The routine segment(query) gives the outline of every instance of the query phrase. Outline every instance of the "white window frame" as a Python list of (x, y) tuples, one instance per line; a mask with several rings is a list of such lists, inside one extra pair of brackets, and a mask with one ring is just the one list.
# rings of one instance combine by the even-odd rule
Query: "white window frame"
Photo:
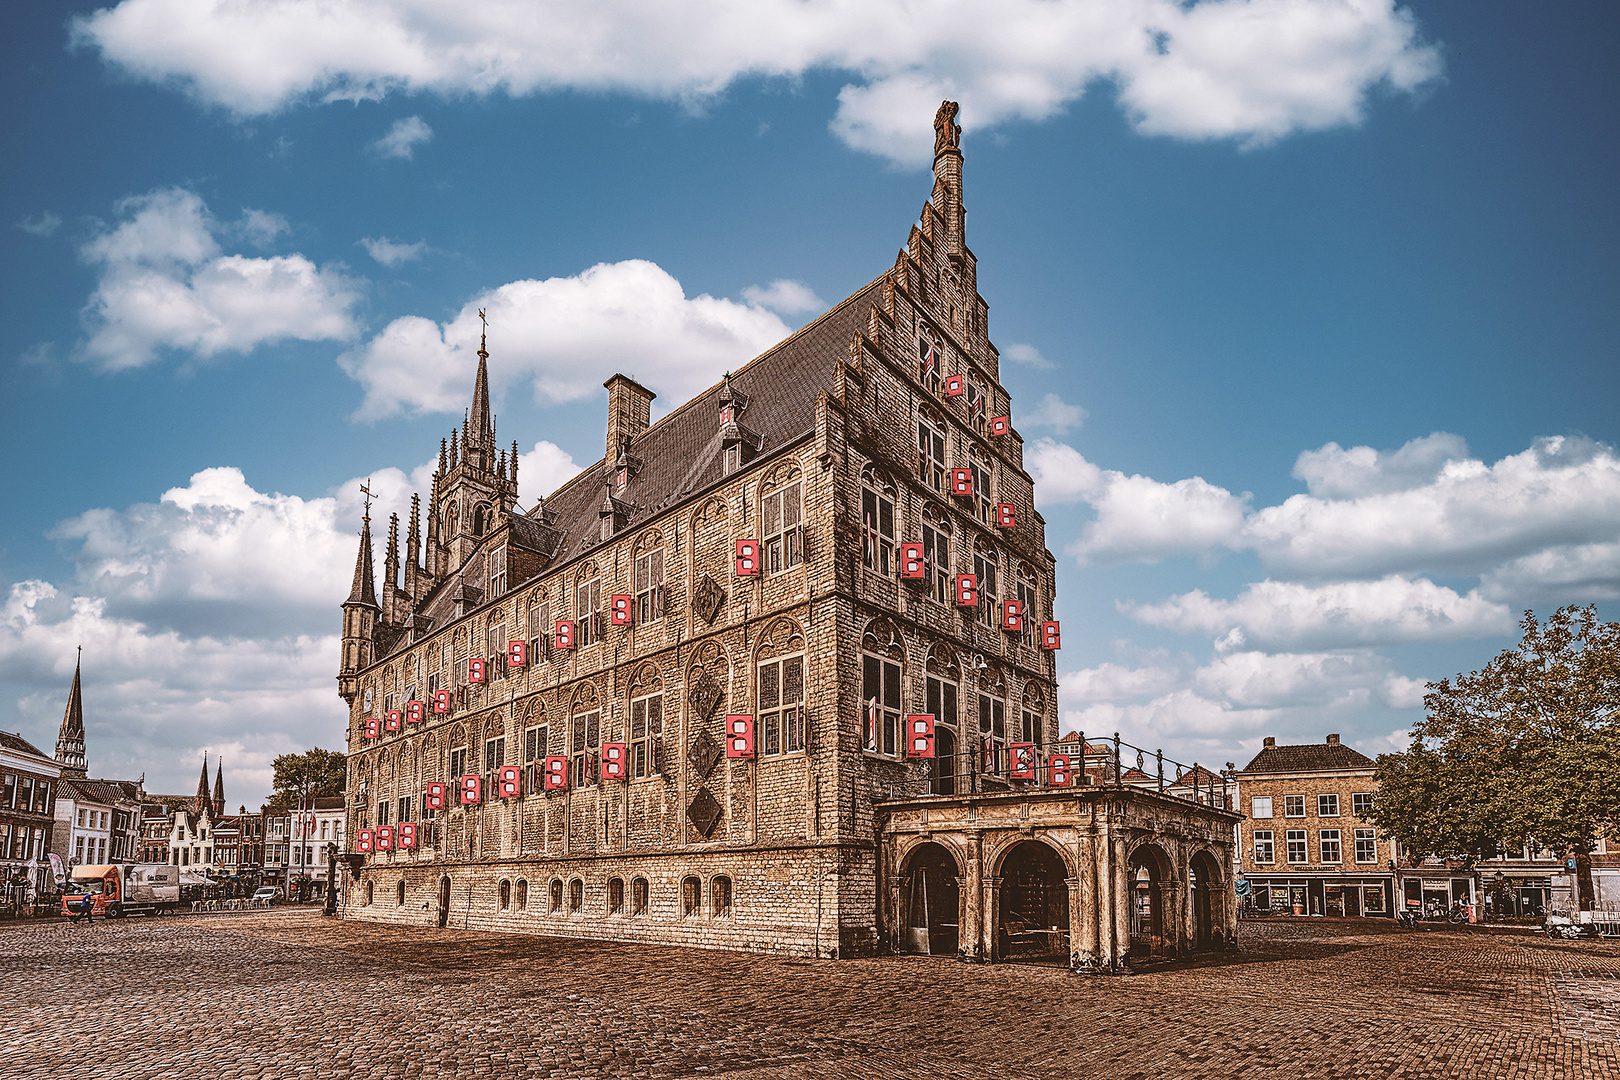
[(1320, 793), (1317, 797), (1317, 817), (1340, 817), (1340, 799), (1338, 793)]
[(1268, 820), (1273, 817), (1273, 800), (1271, 796), (1251, 796), (1251, 818)]
[(1251, 850), (1251, 861), (1256, 864), (1275, 865), (1275, 857), (1274, 831), (1269, 829), (1253, 831)]
[[(782, 757), (803, 752), (805, 748), (803, 699), (805, 690), (805, 654), (801, 652), (772, 658), (759, 662), (756, 667), (756, 699), (758, 703), (757, 734), (760, 757)], [(777, 668), (776, 701), (767, 704), (765, 690), (765, 672), (771, 668)], [(790, 665), (796, 665), (798, 672), (798, 698), (790, 697), (787, 673)]]
[(630, 752), (630, 773), (633, 779), (651, 778), (658, 775), (656, 756), (656, 745), (663, 731), (663, 690), (634, 698), (630, 702), (629, 718)]
[(1305, 817), (1306, 795), (1285, 795), (1285, 818), (1292, 819), (1301, 819)]
[[(1308, 838), (1308, 830), (1300, 829), (1290, 829), (1285, 831), (1286, 856), (1288, 865), (1308, 865), (1309, 861)], [(1295, 857), (1297, 851), (1299, 858)]]
[[(761, 498), (760, 521), (762, 531), (761, 550), (764, 572), (769, 575), (793, 570), (802, 565), (803, 513), (804, 484), (801, 478), (768, 493)], [(788, 520), (790, 503), (792, 508), (792, 522)]]
[[(1342, 842), (1342, 830), (1336, 828), (1319, 830), (1319, 848), (1320, 862), (1324, 865), (1337, 865), (1343, 862)], [(1332, 845), (1330, 858), (1330, 844)]]

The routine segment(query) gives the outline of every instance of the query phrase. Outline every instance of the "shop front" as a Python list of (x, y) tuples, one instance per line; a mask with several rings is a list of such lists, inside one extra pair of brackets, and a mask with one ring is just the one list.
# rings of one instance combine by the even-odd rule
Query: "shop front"
[(1478, 910), (1474, 876), (1470, 875), (1453, 874), (1438, 875), (1434, 868), (1423, 874), (1403, 874), (1399, 880), (1404, 910), (1420, 917), (1424, 912), (1438, 909), (1447, 913), (1458, 904)]
[(1553, 887), (1551, 875), (1519, 874), (1503, 872), (1487, 876), (1483, 882), (1483, 908), (1486, 919), (1518, 919), (1538, 917), (1550, 909)]
[(1371, 917), (1384, 918), (1393, 916), (1393, 898), (1392, 881), (1387, 877), (1262, 876), (1252, 876), (1247, 877), (1253, 893), (1256, 913), (1263, 915), (1315, 915), (1333, 917)]

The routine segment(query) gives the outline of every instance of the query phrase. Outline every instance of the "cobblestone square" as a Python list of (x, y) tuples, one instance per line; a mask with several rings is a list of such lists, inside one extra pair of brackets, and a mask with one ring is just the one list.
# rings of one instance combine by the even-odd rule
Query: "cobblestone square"
[(111, 1073), (123, 1080), (168, 1077), (637, 1077), (786, 1078), (1297, 1077), (1620, 1078), (1620, 944), (1317, 921), (1244, 923), (1238, 955), (1116, 979), (1024, 965), (977, 966), (940, 958), (798, 961), (753, 955), (336, 922), (304, 909), (75, 925), (44, 921), (0, 928), (0, 1073), (8, 1079)]

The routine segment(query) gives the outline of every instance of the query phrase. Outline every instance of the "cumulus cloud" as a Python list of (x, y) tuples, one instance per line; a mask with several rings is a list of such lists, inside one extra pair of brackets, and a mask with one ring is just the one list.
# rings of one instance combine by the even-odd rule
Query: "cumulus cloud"
[(260, 248), (268, 247), (274, 243), (278, 237), (291, 231), (290, 224), (283, 215), (256, 209), (244, 209), (242, 219), (236, 230), (251, 243)]
[(531, 383), (537, 403), (560, 404), (582, 400), (601, 392), (601, 383), (617, 370), (633, 375), (670, 400), (682, 400), (789, 334), (789, 328), (777, 315), (757, 305), (708, 296), (687, 297), (677, 280), (652, 262), (631, 260), (595, 266), (575, 276), (511, 282), (469, 301), (454, 318), (443, 324), (419, 316), (400, 317), (338, 361), (366, 390), (357, 418), (374, 419), (398, 413), (460, 412), (475, 371), (480, 307), (488, 311), (491, 353), (501, 358), (490, 369), (496, 384)]
[(521, 503), (526, 506), (539, 499), (548, 497), (567, 481), (579, 473), (582, 469), (565, 450), (551, 442), (542, 440), (535, 443), (532, 449), (519, 455), (519, 486)]
[(426, 242), (406, 243), (393, 241), (383, 237), (361, 239), (358, 243), (363, 246), (372, 259), (386, 267), (392, 268), (419, 258), (427, 248)]
[(198, 0), (127, 0), (73, 21), (73, 40), (134, 77), (185, 87), (195, 98), (245, 116), (272, 113), (300, 101), (377, 99), (391, 93), (526, 94), (567, 90), (614, 91), (679, 102), (709, 100), (740, 78), (797, 79), (816, 69), (847, 76), (830, 127), (845, 143), (907, 164), (926, 165), (933, 144), (931, 118), (942, 96), (963, 101), (963, 125), (978, 128), (1049, 118), (1097, 83), (1110, 84), (1134, 125), (1145, 133), (1189, 139), (1234, 138), (1248, 145), (1360, 121), (1373, 91), (1410, 93), (1439, 76), (1439, 52), (1423, 42), (1411, 13), (1389, 0), (1137, 0), (1015, 0), (995, 5), (965, 5), (953, 0), (808, 5), (792, 0), (702, 0), (677, 7), (626, 0), (593, 4), (469, 0), (449, 8), (403, 0), (374, 0), (335, 7), (318, 0), (226, 5)]
[(1018, 364), (1041, 370), (1051, 369), (1054, 365), (1039, 352), (1034, 346), (1023, 343), (1013, 343), (1000, 350), (1000, 356)]
[(1350, 581), (1316, 585), (1268, 580), (1248, 585), (1237, 598), (1223, 601), (1197, 589), (1156, 604), (1119, 603), (1120, 611), (1143, 624), (1220, 639), (1227, 649), (1246, 644), (1278, 649), (1319, 648), (1457, 640), (1512, 632), (1514, 623), (1511, 609), (1483, 598), (1476, 589), (1465, 595), (1427, 580), (1393, 576), (1374, 581)]
[(1310, 494), (1325, 499), (1352, 499), (1367, 495), (1410, 490), (1430, 484), (1439, 476), (1448, 462), (1468, 459), (1466, 442), (1459, 436), (1437, 431), (1429, 436), (1411, 440), (1395, 451), (1379, 451), (1367, 446), (1359, 446), (1346, 450), (1333, 441), (1317, 450), (1301, 452), (1291, 475), (1306, 482)]
[(16, 221), (16, 227), (31, 235), (42, 237), (49, 237), (60, 227), (62, 220), (59, 215), (47, 210), (36, 216), (26, 216)]
[(1042, 397), (1036, 407), (1018, 417), (1018, 426), (1028, 428), (1047, 428), (1061, 435), (1079, 427), (1089, 415), (1083, 407), (1067, 404), (1057, 394), (1049, 392)]
[(395, 122), (386, 134), (370, 144), (370, 149), (379, 156), (409, 160), (413, 158), (416, 147), (430, 141), (433, 135), (431, 127), (418, 116), (412, 116)]
[[(81, 256), (100, 272), (100, 279), (82, 314), (89, 335), (80, 348), (83, 356), (109, 371), (147, 365), (167, 348), (205, 359), (223, 352), (247, 353), (262, 344), (285, 340), (346, 340), (356, 332), (352, 310), (361, 297), (357, 286), (337, 271), (319, 268), (302, 255), (257, 258), (223, 253), (218, 238), (229, 230), (213, 219), (199, 195), (181, 188), (166, 188), (120, 201), (116, 225), (101, 228), (81, 249)], [(249, 215), (235, 230), (260, 236), (278, 227), (279, 219)]]
[(768, 309), (782, 315), (789, 315), (813, 313), (825, 310), (827, 305), (808, 285), (799, 281), (779, 279), (762, 288), (758, 286), (748, 286), (743, 291), (743, 297), (748, 303)]

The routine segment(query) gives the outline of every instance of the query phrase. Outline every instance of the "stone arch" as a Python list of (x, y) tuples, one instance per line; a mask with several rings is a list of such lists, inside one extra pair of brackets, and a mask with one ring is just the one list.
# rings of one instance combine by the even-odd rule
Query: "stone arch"
[(703, 501), (693, 512), (690, 520), (693, 531), (704, 526), (712, 525), (726, 521), (729, 517), (730, 510), (726, 501), (718, 496), (714, 496)]
[(781, 616), (771, 622), (764, 633), (760, 635), (754, 650), (754, 659), (756, 663), (774, 656), (803, 651), (806, 643), (798, 621), (788, 616)]
[(1201, 847), (1189, 857), (1187, 872), (1192, 919), (1191, 932), (1191, 945), (1200, 950), (1213, 948), (1223, 943), (1229, 914), (1228, 908), (1231, 889), (1222, 859), (1208, 847)]
[(634, 669), (627, 683), (627, 699), (642, 696), (663, 689), (664, 683), (662, 673), (656, 662), (647, 660)]
[(779, 463), (769, 471), (759, 487), (759, 492), (761, 496), (779, 488), (798, 481), (801, 477), (801, 472), (797, 460), (789, 459)]
[(925, 668), (928, 672), (961, 683), (960, 659), (955, 648), (950, 642), (941, 640), (930, 645), (926, 655)]
[(904, 666), (906, 655), (906, 648), (904, 636), (894, 620), (886, 616), (881, 616), (868, 622), (862, 634), (861, 643), (862, 650), (895, 660)]
[(1174, 901), (1177, 884), (1175, 861), (1157, 841), (1140, 840), (1128, 849), (1127, 872), (1129, 890), (1128, 901), (1130, 914), (1129, 949), (1132, 955), (1143, 957), (1174, 955), (1178, 939), (1174, 915), (1176, 907)]
[(600, 708), (600, 694), (596, 683), (590, 679), (585, 679), (576, 684), (569, 692), (569, 711), (571, 715)]
[(898, 867), (897, 948), (901, 951), (934, 955), (957, 955), (960, 935), (961, 884), (964, 879), (965, 856), (942, 840), (917, 838), (896, 855)]
[(1069, 855), (1046, 837), (1019, 837), (1003, 844), (994, 854), (993, 879), (996, 883), (994, 914), (995, 924), (994, 958), (1069, 956), (1070, 906), (1070, 885), (1075, 869)]

